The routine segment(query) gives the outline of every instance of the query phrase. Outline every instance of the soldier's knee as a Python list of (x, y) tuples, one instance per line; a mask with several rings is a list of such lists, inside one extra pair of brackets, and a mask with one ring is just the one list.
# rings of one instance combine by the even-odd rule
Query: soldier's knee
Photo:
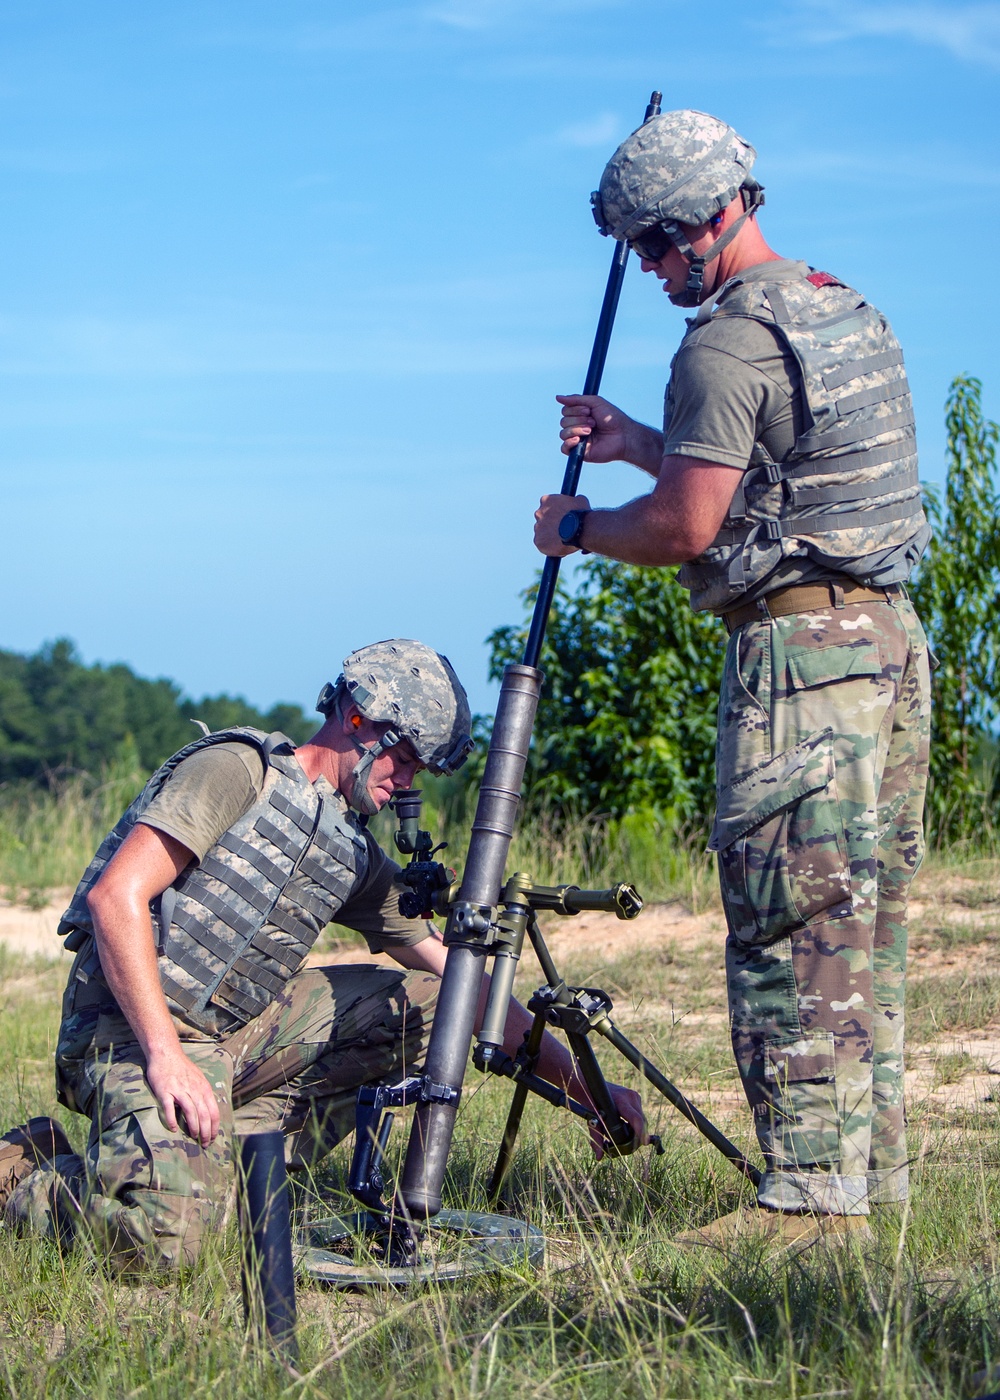
[(218, 1234), (224, 1220), (224, 1203), (150, 1190), (130, 1191), (128, 1202), (102, 1203), (94, 1200), (84, 1213), (92, 1242), (118, 1271), (151, 1270), (155, 1272), (174, 1272), (197, 1263), (207, 1242)]

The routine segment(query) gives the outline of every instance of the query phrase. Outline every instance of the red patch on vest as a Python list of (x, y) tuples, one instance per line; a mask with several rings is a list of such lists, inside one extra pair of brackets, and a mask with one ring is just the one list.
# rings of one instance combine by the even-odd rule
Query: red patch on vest
[(807, 275), (807, 280), (818, 288), (825, 286), (836, 285), (843, 285), (839, 279), (828, 273), (824, 272), (815, 272)]

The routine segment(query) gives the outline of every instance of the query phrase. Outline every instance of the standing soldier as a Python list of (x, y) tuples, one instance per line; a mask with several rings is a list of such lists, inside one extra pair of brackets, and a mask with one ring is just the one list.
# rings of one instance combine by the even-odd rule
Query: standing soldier
[(922, 629), (902, 587), (930, 538), (918, 483), (913, 411), (900, 346), (880, 312), (838, 278), (773, 253), (757, 226), (764, 191), (751, 175), (756, 151), (722, 120), (687, 109), (656, 116), (627, 139), (610, 160), (593, 201), (601, 231), (628, 242), (676, 306), (697, 308), (672, 364), (662, 431), (640, 424), (599, 396), (561, 395), (563, 450), (585, 440), (589, 461), (627, 460), (654, 478), (652, 491), (614, 510), (592, 510), (586, 497), (545, 496), (536, 515), (536, 544), (543, 554), (565, 556), (579, 548), (639, 565), (683, 565), (678, 576), (695, 609), (716, 611), (730, 632), (718, 718), (717, 811), (709, 847), (717, 852), (727, 925), (726, 966), (734, 1052), (766, 1164), (758, 1199), (763, 1211), (736, 1212), (684, 1237), (688, 1242), (726, 1243), (752, 1223), (787, 1243), (864, 1231), (870, 1205), (904, 1200), (908, 1187), (903, 1104), (903, 1002), (908, 888), (920, 862), (929, 729), (928, 651)]
[[(205, 735), (166, 761), (106, 837), (81, 881), (59, 928), (76, 957), (70, 972), (55, 1055), (59, 1101), (92, 1119), (86, 1159), (74, 1155), (59, 1124), (41, 1117), (0, 1137), (0, 1203), (6, 1223), (68, 1239), (82, 1230), (119, 1263), (191, 1263), (222, 1214), (232, 1180), (233, 1135), (277, 1128), (285, 1134), (288, 1165), (305, 1167), (352, 1130), (357, 1086), (411, 1073), (423, 1058), (445, 955), (441, 940), (427, 923), (413, 924), (398, 913), (398, 867), (384, 855), (364, 824), (419, 772), (452, 773), (472, 747), (467, 696), (447, 659), (420, 643), (398, 639), (362, 648), (348, 657), (337, 683), (325, 686), (316, 705), (326, 719), (315, 736), (297, 749), (285, 736), (242, 727)], [(320, 932), (333, 920), (363, 934), (373, 951), (388, 951), (406, 973), (370, 964), (301, 969)], [(540, 1073), (591, 1102), (568, 1051), (548, 1037)], [(513, 1054), (532, 1018), (513, 1002), (505, 1034)], [(641, 1130), (638, 1095), (615, 1087), (619, 1108)]]

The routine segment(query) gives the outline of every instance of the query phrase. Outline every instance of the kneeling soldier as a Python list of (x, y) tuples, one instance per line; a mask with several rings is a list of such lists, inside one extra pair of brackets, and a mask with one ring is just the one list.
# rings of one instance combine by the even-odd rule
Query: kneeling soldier
[[(352, 1129), (357, 1086), (406, 1075), (422, 1060), (446, 951), (432, 927), (407, 921), (399, 914), (397, 873), (364, 824), (419, 772), (454, 773), (471, 749), (468, 697), (446, 658), (416, 641), (393, 640), (362, 648), (347, 658), (337, 684), (325, 686), (317, 706), (326, 718), (317, 734), (298, 749), (283, 735), (242, 728), (207, 734), (166, 760), (101, 844), (59, 925), (75, 958), (66, 988), (56, 1059), (58, 1100), (92, 1120), (86, 1158), (75, 1156), (58, 1123), (38, 1118), (0, 1138), (0, 1203), (7, 1223), (69, 1240), (82, 1231), (121, 1263), (193, 1263), (208, 1231), (220, 1222), (231, 1182), (234, 1136), (280, 1128), (290, 1167), (314, 1163)], [(302, 968), (311, 947), (330, 920), (361, 932), (373, 952), (387, 951), (406, 973), (374, 965)], [(550, 1038), (539, 1071), (586, 1103), (590, 1098), (569, 1053)], [(512, 1054), (531, 1019), (514, 1003), (506, 1027)], [(638, 1096), (615, 1088), (621, 1111), (641, 1124)]]

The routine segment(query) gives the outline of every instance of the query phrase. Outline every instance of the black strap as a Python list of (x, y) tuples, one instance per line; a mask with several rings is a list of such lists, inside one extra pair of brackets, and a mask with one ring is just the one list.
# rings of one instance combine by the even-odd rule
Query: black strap
[(338, 833), (320, 829), (314, 838), (313, 845), (339, 861), (347, 867), (353, 869), (354, 856), (354, 842), (345, 838)]
[(857, 410), (882, 402), (890, 402), (896, 399), (907, 397), (909, 393), (908, 385), (905, 377), (901, 376), (884, 384), (837, 399), (835, 405), (838, 416), (845, 417)]
[(214, 857), (208, 856), (201, 862), (200, 869), (206, 874), (218, 880), (241, 897), (253, 908), (262, 913), (266, 913), (273, 903), (284, 883), (285, 876), (279, 885), (270, 892), (260, 889), (243, 876), (237, 873)]
[(789, 537), (830, 533), (866, 526), (872, 526), (915, 518), (922, 514), (922, 501), (918, 496), (901, 502), (883, 507), (854, 512), (809, 513), (791, 518), (756, 521), (740, 529), (722, 528), (712, 543), (718, 546), (744, 544), (753, 537), (758, 536), (775, 541)]
[(867, 467), (872, 467), (915, 457), (916, 447), (914, 439), (912, 449), (904, 452), (907, 440), (905, 436), (901, 441), (861, 451), (821, 458), (811, 457), (805, 460), (782, 463), (782, 476), (787, 479), (799, 476), (823, 476), (831, 472), (844, 473)]
[[(182, 907), (175, 914), (174, 925), (185, 933), (196, 943), (217, 958), (224, 966), (228, 965), (235, 951), (232, 944), (219, 936), (213, 929), (206, 925), (191, 911)], [(166, 955), (173, 961), (183, 965), (184, 947), (175, 939), (171, 939), (167, 946)], [(215, 977), (218, 972), (216, 968), (208, 977)], [(204, 976), (199, 980), (208, 980)]]
[(306, 943), (301, 943), (292, 948), (278, 942), (261, 931), (252, 940), (252, 946), (269, 958), (292, 971), (297, 970), (307, 953), (310, 945)]
[(257, 964), (240, 957), (235, 961), (232, 971), (245, 978), (256, 986), (260, 986), (274, 996), (280, 994), (284, 989), (287, 979), (275, 975)]
[(315, 929), (296, 916), (293, 908), (283, 908), (279, 903), (268, 917), (268, 924), (288, 934), (306, 945), (310, 945), (314, 937)]
[(305, 846), (305, 842), (293, 838), (265, 817), (259, 817), (254, 824), (254, 829), (268, 840), (284, 855), (294, 862), (298, 860)]
[(299, 872), (313, 881), (340, 901), (344, 901), (349, 897), (354, 883), (352, 872), (347, 872), (348, 878), (338, 878), (334, 870), (308, 854), (300, 863)]
[(822, 486), (800, 486), (793, 482), (789, 483), (794, 507), (809, 505), (839, 502), (857, 501), (885, 495), (887, 480), (891, 482), (892, 493), (911, 490), (919, 486), (918, 468), (914, 465), (902, 473), (896, 473), (890, 478), (883, 478), (861, 483), (839, 483)]
[(329, 921), (335, 911), (335, 906), (333, 902), (322, 899), (310, 889), (301, 884), (296, 880), (292, 880), (286, 887), (284, 893), (284, 900), (305, 910), (316, 918), (323, 920), (324, 924)]
[(202, 961), (197, 958), (191, 950), (180, 947), (175, 950), (171, 949), (168, 955), (171, 962), (181, 968), (204, 987), (211, 985), (216, 979), (218, 975), (218, 970), (207, 967)]
[(260, 999), (256, 998), (231, 985), (223, 984), (216, 990), (215, 999), (226, 1006), (233, 1008), (243, 1016), (246, 1021), (252, 1019), (261, 1013), (269, 1004), (270, 998)]
[(167, 973), (161, 971), (161, 984), (165, 996), (186, 1011), (192, 1011), (200, 999), (200, 993), (185, 987), (178, 983)]
[[(259, 921), (251, 921), (236, 911), (225, 901), (210, 891), (199, 891), (198, 902), (215, 914), (228, 926), (247, 941), (259, 927)], [(180, 923), (179, 913), (175, 913), (175, 923)]]

